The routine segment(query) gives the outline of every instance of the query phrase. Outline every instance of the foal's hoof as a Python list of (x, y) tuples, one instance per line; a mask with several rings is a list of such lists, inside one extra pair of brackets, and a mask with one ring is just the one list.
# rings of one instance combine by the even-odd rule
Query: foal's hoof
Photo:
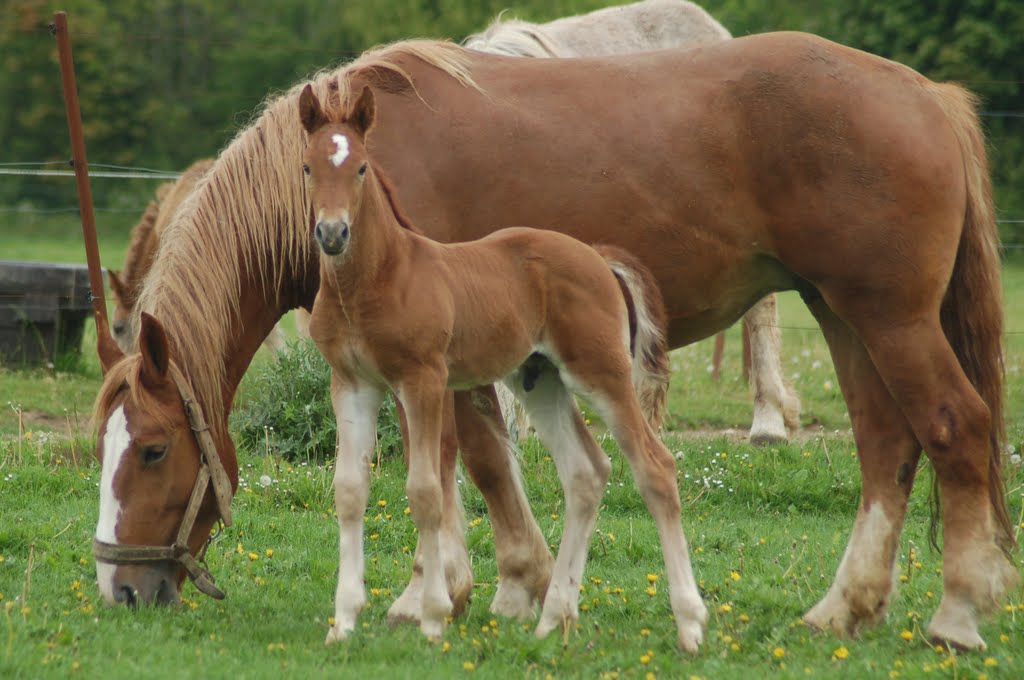
[(513, 584), (504, 580), (498, 584), (497, 591), (490, 607), (491, 613), (501, 616), (522, 621), (531, 620), (535, 615), (534, 599), (530, 591), (520, 584)]
[(325, 641), (325, 645), (331, 645), (345, 640), (352, 631), (352, 628), (345, 628), (335, 623), (328, 631)]
[(696, 654), (703, 642), (704, 632), (704, 626), (700, 623), (696, 621), (691, 621), (679, 625), (678, 636), (678, 646), (681, 651), (691, 654)]

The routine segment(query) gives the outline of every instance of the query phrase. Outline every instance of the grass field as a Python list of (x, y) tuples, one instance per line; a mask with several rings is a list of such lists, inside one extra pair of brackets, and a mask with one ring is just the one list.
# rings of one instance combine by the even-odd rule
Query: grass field
[[(426, 643), (415, 628), (389, 629), (383, 620), (388, 606), (408, 579), (415, 533), (406, 511), (401, 463), (387, 459), (374, 472), (366, 530), (368, 607), (352, 640), (329, 648), (322, 645), (332, 611), (337, 564), (337, 526), (332, 514), (329, 467), (282, 461), (258, 451), (240, 451), (243, 485), (234, 502), (235, 522), (212, 546), (208, 565), (229, 598), (216, 603), (186, 585), (184, 605), (175, 611), (110, 609), (101, 604), (89, 545), (96, 522), (99, 474), (86, 418), (100, 379), (88, 328), (85, 356), (74, 373), (0, 371), (0, 522), (0, 677), (183, 677), (340, 677), (719, 678), (781, 677), (906, 678), (1024, 678), (1024, 597), (1015, 591), (1002, 611), (982, 628), (989, 650), (964, 656), (934, 649), (921, 636), (941, 593), (940, 556), (927, 546), (929, 473), (923, 473), (913, 496), (898, 562), (901, 582), (885, 624), (851, 641), (808, 630), (798, 618), (826, 592), (847, 540), (860, 491), (856, 454), (825, 344), (797, 297), (786, 294), (781, 301), (785, 365), (804, 402), (804, 433), (791, 445), (756, 450), (728, 433), (748, 427), (751, 407), (741, 376), (738, 332), (730, 331), (722, 382), (712, 382), (707, 371), (712, 349), (708, 341), (674, 352), (669, 447), (682, 458), (677, 470), (694, 565), (710, 614), (706, 644), (695, 658), (677, 654), (656, 532), (613, 442), (604, 441), (615, 465), (587, 566), (579, 626), (563, 640), (557, 636), (538, 641), (518, 623), (493, 619), (487, 610), (497, 577), (491, 532), (482, 499), (469, 483), (463, 485), (476, 586), (468, 612), (449, 627), (441, 644)], [(83, 260), (77, 224), (71, 219), (52, 219), (4, 232), (4, 257), (74, 262)], [(1020, 367), (1024, 354), (1024, 327), (1014, 326), (1024, 310), (1024, 266), (1014, 262), (1005, 269), (1008, 333), (1008, 423), (1012, 443), (1020, 449), (1024, 408)], [(522, 462), (533, 510), (552, 546), (561, 535), (563, 504), (553, 465), (544, 450), (532, 440), (524, 446)], [(102, 227), (104, 262), (119, 267), (131, 219)], [(1024, 470), (1007, 467), (1010, 513), (1018, 525), (1024, 522)], [(244, 382), (238, 407), (248, 401)]]

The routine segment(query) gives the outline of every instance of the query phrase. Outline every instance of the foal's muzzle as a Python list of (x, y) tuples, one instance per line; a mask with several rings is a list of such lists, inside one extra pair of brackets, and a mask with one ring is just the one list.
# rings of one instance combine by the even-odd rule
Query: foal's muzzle
[(341, 220), (332, 222), (324, 221), (318, 221), (315, 228), (315, 237), (321, 248), (328, 255), (338, 255), (343, 251), (349, 237), (350, 231), (348, 222)]

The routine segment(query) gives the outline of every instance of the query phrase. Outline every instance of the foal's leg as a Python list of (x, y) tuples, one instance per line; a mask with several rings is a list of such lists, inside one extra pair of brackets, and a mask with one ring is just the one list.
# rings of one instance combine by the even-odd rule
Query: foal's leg
[[(447, 392), (445, 401), (440, 451), (440, 473), (443, 499), (441, 533), (441, 550), (448, 590), (453, 603), (453, 616), (457, 616), (465, 608), (472, 590), (473, 578), (465, 537), (465, 521), (456, 474), (458, 444), (456, 436), (452, 392)], [(414, 556), (413, 572), (407, 587), (389, 609), (387, 617), (391, 625), (406, 621), (418, 623), (422, 609), (422, 554), (418, 540)], [(407, 420), (401, 405), (397, 403), (407, 465), (410, 443)]]
[(865, 625), (878, 624), (884, 616), (894, 587), (899, 540), (921, 448), (907, 420), (882, 381), (863, 345), (852, 332), (822, 301), (809, 305), (822, 328), (831, 351), (838, 379), (851, 416), (862, 479), (862, 493), (853, 531), (831, 587), (825, 597), (804, 616), (806, 622), (819, 629), (831, 628), (840, 636), (854, 636)]
[(371, 386), (345, 382), (332, 372), (331, 394), (338, 427), (338, 440), (334, 479), (335, 503), (339, 526), (339, 576), (335, 600), (335, 622), (327, 634), (326, 644), (343, 639), (354, 629), (356, 617), (365, 605), (363, 537), (363, 519), (369, 491), (369, 467), (376, 441), (376, 428), (378, 412), (383, 396), (382, 392)]
[(783, 376), (781, 361), (781, 334), (778, 327), (777, 297), (772, 293), (759, 301), (743, 316), (743, 326), (749, 330), (751, 358), (751, 387), (753, 394), (753, 420), (750, 433), (750, 442), (755, 445), (764, 445), (786, 441), (789, 433), (799, 430), (800, 401), (792, 387), (788, 384)]
[(408, 419), (410, 446), (406, 488), (412, 516), (419, 532), (419, 547), (422, 558), (422, 604), (420, 622), (421, 631), (430, 638), (437, 638), (442, 634), (445, 620), (452, 613), (452, 602), (446, 586), (441, 547), (442, 489), (440, 474), (440, 445), (446, 377), (443, 368), (436, 370), (426, 369), (406, 379), (399, 387), (396, 395), (405, 408)]
[(888, 311), (871, 307), (869, 315), (858, 306), (860, 299), (839, 300), (846, 303), (847, 319), (857, 319), (856, 328), (888, 389), (900, 407), (933, 464), (943, 496), (944, 595), (927, 632), (932, 637), (963, 648), (983, 648), (985, 644), (977, 630), (979, 615), (994, 608), (1005, 594), (1019, 579), (1019, 574), (999, 545), (1010, 540), (998, 523), (990, 493), (991, 455), (991, 415), (987, 406), (966, 377), (939, 324), (938, 313), (906, 316), (896, 319), (881, 317), (881, 313), (913, 308), (911, 300), (899, 301)]
[(565, 495), (565, 526), (536, 634), (540, 638), (557, 627), (568, 627), (578, 619), (578, 604), (583, 573), (590, 539), (595, 527), (598, 511), (610, 471), (610, 461), (588, 430), (573, 397), (562, 383), (556, 370), (552, 367), (541, 373), (527, 392), (522, 384), (520, 371), (508, 380), (530, 417), (538, 436), (547, 448), (555, 463)]
[(462, 458), (475, 485), (480, 489), (486, 503), (493, 529), (500, 581), (490, 609), (495, 614), (522, 619), (534, 616), (535, 602), (544, 600), (551, 574), (553, 559), (544, 537), (531, 513), (522, 484), (515, 448), (507, 433), (494, 388), (489, 386), (455, 394), (457, 429)]
[(695, 654), (702, 642), (708, 613), (698, 591), (689, 557), (687, 543), (680, 521), (681, 507), (676, 479), (674, 458), (651, 428), (642, 413), (627, 372), (615, 371), (582, 371), (569, 364), (567, 371), (572, 375), (588, 376), (588, 380), (580, 385), (589, 402), (598, 410), (627, 459), (642, 496), (657, 525), (663, 552), (672, 608), (676, 620), (679, 648)]

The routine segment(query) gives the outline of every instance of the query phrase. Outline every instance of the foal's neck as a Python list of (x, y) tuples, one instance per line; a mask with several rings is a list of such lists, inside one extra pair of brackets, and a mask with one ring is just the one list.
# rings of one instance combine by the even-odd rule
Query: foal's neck
[(334, 269), (342, 299), (363, 292), (370, 292), (379, 279), (393, 269), (395, 265), (409, 257), (409, 245), (412, 233), (410, 225), (404, 223), (396, 214), (394, 206), (381, 179), (371, 167), (367, 171), (363, 198), (353, 224), (350, 246)]

